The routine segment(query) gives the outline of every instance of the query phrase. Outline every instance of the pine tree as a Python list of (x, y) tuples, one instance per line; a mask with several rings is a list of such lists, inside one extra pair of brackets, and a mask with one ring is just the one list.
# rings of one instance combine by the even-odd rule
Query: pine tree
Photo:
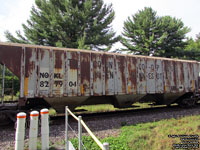
[(60, 47), (77, 48), (81, 48), (102, 50), (106, 50), (110, 49), (112, 45), (119, 40), (119, 37), (115, 36), (115, 33), (112, 29), (111, 24), (114, 18), (115, 13), (114, 12), (111, 4), (109, 5), (104, 4), (103, 0), (35, 0), (36, 7), (32, 7), (30, 18), (27, 22), (27, 24), (22, 24), (24, 32), (24, 36), (17, 30), (17, 38), (11, 35), (9, 31), (6, 31), (5, 34), (8, 40), (12, 42), (24, 43), (28, 43), (40, 45), (56, 46)]
[(179, 19), (173, 18), (169, 16), (159, 17), (156, 12), (151, 8), (144, 8), (144, 10), (140, 10), (139, 12), (132, 16), (132, 18), (128, 17), (128, 20), (124, 22), (124, 27), (123, 36), (121, 40), (121, 43), (131, 52), (135, 54), (148, 55), (160, 56), (169, 57), (174, 57), (175, 53), (175, 51), (185, 47), (188, 44), (182, 40), (185, 39), (185, 34), (189, 32), (190, 30), (189, 28), (185, 27), (184, 26), (183, 22)]

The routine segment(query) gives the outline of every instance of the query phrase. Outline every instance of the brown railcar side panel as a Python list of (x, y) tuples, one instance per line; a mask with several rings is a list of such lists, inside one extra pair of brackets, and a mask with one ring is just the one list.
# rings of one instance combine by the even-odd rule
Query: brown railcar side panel
[(82, 96), (86, 96), (90, 95), (90, 53), (80, 53), (81, 63), (81, 94)]
[(114, 95), (114, 59), (112, 55), (104, 55), (105, 61), (105, 94), (108, 95)]
[(189, 72), (188, 63), (186, 62), (183, 63), (184, 75), (184, 86), (185, 92), (189, 92)]
[(176, 76), (176, 61), (171, 61), (171, 81), (170, 79), (171, 83), (171, 92), (175, 93), (178, 92), (177, 89)]
[(126, 94), (126, 61), (127, 61), (125, 57), (123, 56), (116, 56), (117, 68), (117, 82), (118, 90), (118, 94)]
[(156, 93), (164, 93), (164, 71), (163, 60), (157, 59), (155, 61), (155, 74), (156, 72), (155, 79), (155, 84), (156, 88), (155, 86)]
[(63, 59), (64, 51), (54, 51), (53, 50), (54, 54), (55, 59), (54, 57), (55, 62), (54, 63), (54, 68), (57, 69), (62, 69), (63, 65)]
[(32, 58), (33, 53), (35, 52), (35, 49), (30, 48), (26, 48), (25, 54), (26, 52), (25, 56), (26, 54), (25, 59), (25, 76), (26, 78), (30, 76), (33, 72), (35, 70), (35, 56), (33, 56), (34, 58)]
[(194, 63), (193, 66), (194, 76), (195, 88), (195, 92), (198, 92), (199, 83), (198, 83), (199, 69), (199, 64), (198, 63)]
[(137, 59), (134, 57), (127, 57), (127, 61), (128, 73), (128, 93), (131, 94), (136, 94), (137, 89), (137, 85), (135, 84), (137, 84), (137, 80), (136, 75), (137, 75), (136, 70)]
[(26, 48), (25, 53), (25, 86), (24, 93), (25, 91), (25, 96), (32, 97), (34, 97), (36, 92), (36, 87), (37, 89), (36, 85), (37, 83), (35, 81), (37, 77), (36, 70), (36, 50), (32, 48)]
[(171, 89), (171, 82), (170, 84), (171, 76), (171, 64), (168, 60), (164, 60), (163, 62), (164, 70), (164, 89), (165, 93), (170, 93)]
[(92, 85), (93, 89), (93, 95), (95, 96), (99, 96), (103, 94), (103, 86), (102, 73), (103, 75), (102, 70), (102, 55), (100, 54), (92, 53), (91, 56), (93, 58), (91, 58), (93, 66), (93, 87)]
[(140, 57), (142, 58), (138, 57), (137, 58), (137, 72), (136, 70), (137, 74), (137, 93), (140, 94), (146, 94), (147, 90), (146, 77), (146, 58)]
[(184, 74), (183, 63), (178, 61), (176, 64), (176, 68), (177, 78), (176, 77), (177, 84), (177, 88), (178, 92), (184, 92), (185, 88), (184, 87)]
[(19, 79), (21, 75), (20, 74), (21, 63), (22, 47), (14, 46), (8, 46), (0, 45), (0, 61), (1, 63), (7, 65), (5, 66), (9, 68), (8, 69), (12, 71)]
[(189, 73), (189, 91), (192, 92), (195, 90), (194, 87), (194, 72), (192, 71), (194, 71), (193, 67), (193, 63), (188, 63), (188, 67), (189, 71), (188, 69)]
[[(166, 93), (193, 92), (197, 89), (199, 83), (198, 82), (199, 64), (196, 62), (189, 61), (161, 58), (160, 59), (140, 56), (135, 57), (115, 54), (111, 55), (107, 53), (85, 52), (80, 50), (76, 51), (65, 49), (54, 50), (53, 47), (20, 46), (0, 45), (0, 63), (4, 64), (16, 75), (21, 79), (21, 97), (25, 96), (29, 98), (41, 96), (41, 97), (64, 96), (86, 96), (93, 95), (98, 96), (103, 95), (126, 94)], [(163, 86), (160, 79), (158, 79), (158, 73), (157, 66), (158, 62), (163, 65), (163, 70), (159, 72), (159, 77), (163, 77)], [(152, 75), (155, 79), (150, 78), (149, 73), (153, 73)], [(153, 65), (153, 69), (147, 69)], [(149, 67), (148, 61), (152, 63)], [(151, 62), (152, 59), (154, 63)]]
[[(63, 81), (64, 77), (64, 51), (53, 51), (53, 58), (50, 62), (52, 62), (53, 59), (53, 61), (53, 75), (52, 73), (53, 77), (50, 79), (53, 80), (53, 94), (56, 98), (57, 97), (63, 96), (63, 92), (64, 88), (63, 89), (64, 82), (63, 84), (64, 80)], [(51, 71), (51, 67), (50, 65), (50, 69)], [(50, 57), (51, 59), (51, 56)]]
[(77, 96), (78, 94), (78, 86), (79, 88), (78, 81), (78, 63), (79, 59), (78, 59), (79, 57), (78, 52), (69, 52), (68, 55), (68, 61), (69, 65), (68, 63), (69, 68), (68, 73), (68, 92), (69, 96)]

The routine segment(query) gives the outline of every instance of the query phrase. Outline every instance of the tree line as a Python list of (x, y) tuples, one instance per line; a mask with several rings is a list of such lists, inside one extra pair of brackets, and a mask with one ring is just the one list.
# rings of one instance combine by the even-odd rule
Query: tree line
[(9, 42), (34, 44), (41, 45), (61, 47), (85, 49), (106, 51), (110, 50), (114, 43), (121, 42), (124, 48), (118, 49), (115, 52), (121, 52), (126, 51), (131, 54), (140, 55), (158, 56), (172, 58), (180, 58), (185, 59), (200, 60), (200, 34), (198, 34), (195, 40), (186, 37), (186, 34), (190, 32), (191, 29), (185, 26), (181, 19), (169, 16), (158, 16), (157, 12), (150, 7), (146, 7), (131, 16), (124, 22), (123, 31), (121, 35), (116, 35), (116, 34), (111, 25), (115, 17), (115, 13), (111, 4), (105, 4), (103, 0), (35, 0), (35, 6), (32, 6), (30, 13), (30, 18), (28, 19), (26, 24), (22, 24), (23, 30), (23, 35), (20, 31), (16, 31), (17, 38), (8, 31), (5, 32), (5, 36)]

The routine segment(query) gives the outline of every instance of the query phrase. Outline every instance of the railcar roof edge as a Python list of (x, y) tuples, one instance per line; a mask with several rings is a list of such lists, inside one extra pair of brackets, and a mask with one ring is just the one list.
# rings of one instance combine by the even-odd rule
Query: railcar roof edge
[(171, 58), (159, 57), (151, 56), (135, 55), (127, 54), (123, 54), (108, 52), (99, 51), (89, 50), (80, 49), (66, 48), (55, 47), (49, 46), (35, 45), (27, 44), (23, 44), (7, 42), (0, 42), (0, 45), (9, 46), (23, 47), (36, 48), (46, 49), (53, 50), (71, 51), (75, 51), (91, 53), (95, 53), (111, 55), (125, 56), (134, 57), (140, 57), (152, 59), (158, 59), (174, 61), (191, 62), (196, 63), (200, 63), (200, 62), (199, 62), (195, 60), (186, 60), (175, 58)]

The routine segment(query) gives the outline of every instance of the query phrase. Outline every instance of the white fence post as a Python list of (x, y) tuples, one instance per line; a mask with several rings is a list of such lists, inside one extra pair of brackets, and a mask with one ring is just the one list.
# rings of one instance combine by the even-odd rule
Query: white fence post
[(20, 113), (18, 113), (17, 116), (17, 125), (15, 137), (15, 150), (23, 150), (24, 148), (24, 141), (25, 131), (25, 127), (26, 113), (22, 112)]
[(68, 137), (68, 106), (66, 106), (65, 109), (65, 149), (68, 150), (69, 150), (69, 146)]
[(29, 150), (36, 150), (37, 148), (37, 144), (38, 128), (38, 120), (39, 112), (37, 111), (32, 111), (30, 114), (30, 122), (29, 137)]
[(49, 113), (48, 109), (43, 109), (40, 111), (41, 117), (41, 136), (42, 146), (42, 150), (48, 150), (49, 148)]
[(78, 129), (79, 135), (78, 133), (79, 139), (79, 150), (82, 150), (82, 127), (81, 122), (82, 118), (80, 115), (78, 118)]
[(104, 150), (109, 150), (109, 143), (105, 142), (106, 143), (103, 143)]

